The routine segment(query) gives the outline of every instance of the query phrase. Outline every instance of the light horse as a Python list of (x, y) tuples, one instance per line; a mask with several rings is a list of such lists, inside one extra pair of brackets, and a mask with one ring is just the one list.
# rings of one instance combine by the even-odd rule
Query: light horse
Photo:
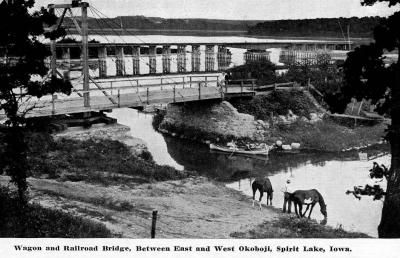
[(258, 189), (260, 195), (259, 198), (259, 206), (261, 210), (261, 202), (264, 192), (268, 193), (267, 194), (267, 206), (269, 202), (269, 204), (272, 205), (273, 194), (273, 190), (272, 185), (269, 179), (267, 178), (258, 178), (254, 180), (252, 184), (253, 196), (253, 205), (254, 207), (255, 198), (255, 194)]
[[(310, 218), (313, 209), (316, 203), (319, 203), (321, 212), (324, 216), (324, 221), (328, 220), (327, 219), (327, 211), (326, 209), (327, 205), (326, 205), (322, 196), (316, 189), (313, 189), (309, 190), (297, 190), (292, 193), (285, 192), (285, 196), (289, 201), (288, 213), (292, 212), (291, 211), (291, 202), (295, 203), (294, 204), (296, 215), (299, 217), (304, 217), (304, 216), (310, 207), (311, 206), (310, 212), (309, 213), (308, 218)], [(303, 205), (307, 205), (307, 207), (303, 214), (302, 209)]]

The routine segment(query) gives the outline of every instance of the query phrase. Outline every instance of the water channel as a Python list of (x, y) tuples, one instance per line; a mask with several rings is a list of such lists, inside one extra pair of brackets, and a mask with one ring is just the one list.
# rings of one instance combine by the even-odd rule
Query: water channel
[[(383, 201), (373, 201), (371, 197), (363, 197), (358, 201), (354, 196), (345, 194), (346, 190), (352, 189), (356, 185), (364, 185), (368, 177), (368, 171), (371, 167), (373, 161), (360, 161), (357, 153), (338, 154), (314, 153), (290, 154), (286, 153), (270, 153), (268, 158), (228, 155), (210, 151), (206, 145), (170, 137), (160, 134), (152, 128), (152, 114), (144, 114), (132, 109), (121, 109), (112, 111), (111, 116), (117, 118), (119, 123), (131, 127), (130, 135), (143, 139), (147, 144), (149, 150), (152, 154), (156, 163), (163, 165), (169, 165), (179, 169), (194, 170), (203, 175), (226, 183), (226, 186), (241, 191), (250, 197), (252, 194), (250, 182), (257, 176), (268, 176), (274, 188), (274, 195), (273, 206), (282, 208), (283, 202), (283, 194), (281, 190), (287, 179), (291, 180), (293, 189), (309, 189), (316, 188), (323, 196), (327, 204), (328, 216), (328, 225), (335, 227), (341, 227), (347, 230), (362, 232), (377, 238), (377, 229), (380, 219)], [(374, 160), (381, 164), (390, 165), (390, 155), (386, 155)], [(320, 221), (324, 217), (320, 214), (318, 204), (314, 209), (312, 217)], [(249, 201), (249, 209), (252, 208)]]

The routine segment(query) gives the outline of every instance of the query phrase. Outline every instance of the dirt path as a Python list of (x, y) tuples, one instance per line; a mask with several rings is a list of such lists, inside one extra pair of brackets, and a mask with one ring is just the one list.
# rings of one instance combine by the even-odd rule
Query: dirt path
[[(61, 182), (45, 179), (29, 179), (31, 200), (45, 207), (61, 210), (90, 219), (102, 222), (117, 236), (129, 238), (146, 238), (150, 237), (151, 215), (153, 210), (158, 210), (157, 230), (156, 238), (230, 238), (229, 234), (236, 231), (246, 231), (267, 220), (271, 220), (279, 215), (274, 210), (267, 208), (260, 210), (252, 206), (249, 198), (236, 191), (202, 177), (194, 177), (177, 181), (169, 181), (150, 184), (143, 184), (132, 187), (122, 186), (107, 186), (95, 185), (84, 182)], [(4, 185), (9, 179), (5, 177), (1, 177), (0, 182)]]

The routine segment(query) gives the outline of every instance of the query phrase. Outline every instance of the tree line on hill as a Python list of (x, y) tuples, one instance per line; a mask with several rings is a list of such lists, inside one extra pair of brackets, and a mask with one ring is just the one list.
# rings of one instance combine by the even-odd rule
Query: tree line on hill
[[(89, 28), (93, 30), (104, 29), (108, 30), (125, 28), (123, 29), (148, 30), (203, 30), (226, 31), (234, 31), (244, 33), (251, 27), (262, 21), (259, 20), (229, 20), (207, 19), (168, 19), (156, 17), (134, 16), (120, 16), (112, 18), (89, 18), (88, 21)], [(68, 26), (73, 29), (74, 25), (70, 17), (66, 17), (65, 21)]]
[(364, 17), (360, 18), (356, 17), (346, 18), (321, 18), (313, 19), (291, 20), (284, 20), (266, 21), (255, 25), (248, 30), (248, 34), (252, 35), (275, 36), (304, 36), (335, 37), (342, 38), (343, 36), (347, 38), (347, 29), (349, 28), (350, 37), (363, 37), (372, 38), (373, 34), (373, 29), (385, 19), (381, 17)]
[[(359, 18), (355, 17), (347, 18), (325, 18), (292, 20), (277, 20), (271, 21), (249, 20), (229, 20), (207, 19), (168, 19), (156, 17), (134, 16), (120, 16), (112, 18), (88, 18), (89, 29), (96, 30), (104, 29), (109, 30), (125, 29), (146, 30), (155, 30), (159, 31), (166, 30), (199, 31), (203, 30), (212, 31), (230, 31), (237, 34), (242, 34), (246, 32), (251, 35), (274, 36), (306, 36), (335, 37), (342, 38), (344, 34), (347, 38), (347, 26), (349, 26), (351, 37), (365, 37), (372, 38), (372, 30), (385, 18), (379, 17), (367, 17)], [(75, 27), (71, 19), (66, 16), (65, 23), (69, 28), (74, 29)]]

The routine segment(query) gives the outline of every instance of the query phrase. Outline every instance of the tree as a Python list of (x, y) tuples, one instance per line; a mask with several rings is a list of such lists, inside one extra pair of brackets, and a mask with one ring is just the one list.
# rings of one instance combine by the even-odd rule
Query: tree
[(246, 64), (229, 69), (228, 72), (232, 73), (233, 77), (232, 79), (242, 79), (249, 78), (257, 79), (257, 84), (261, 85), (264, 84), (270, 84), (276, 82), (276, 77), (275, 70), (276, 72), (276, 67), (273, 63), (268, 60), (257, 60), (259, 61), (254, 61), (246, 63)]
[[(379, 236), (385, 238), (400, 237), (400, 131), (400, 26), (400, 12), (396, 12), (381, 22), (374, 30), (374, 42), (369, 45), (360, 46), (348, 54), (348, 57), (344, 64), (345, 84), (342, 90), (343, 96), (350, 100), (351, 97), (356, 97), (359, 101), (363, 98), (370, 99), (376, 103), (381, 99), (385, 100), (383, 104), (379, 106), (378, 112), (389, 114), (391, 118), (391, 124), (387, 130), (386, 138), (389, 142), (391, 147), (391, 165), (387, 179), (387, 186), (381, 220), (378, 230)], [(385, 63), (384, 53), (393, 51), (397, 50), (399, 55), (396, 63), (390, 64)], [(372, 5), (378, 2), (386, 2), (390, 7), (399, 4), (400, 0), (363, 0), (361, 5)]]
[(71, 93), (71, 84), (53, 76), (43, 81), (36, 81), (31, 78), (36, 77), (45, 78), (49, 71), (45, 63), (46, 58), (51, 54), (46, 46), (40, 42), (42, 36), (53, 39), (63, 34), (62, 30), (58, 29), (48, 33), (44, 33), (44, 25), (51, 26), (56, 23), (57, 18), (45, 10), (30, 12), (35, 0), (9, 0), (0, 2), (0, 49), (1, 53), (0, 74), (0, 111), (5, 113), (7, 117), (5, 128), (2, 128), (4, 141), (4, 148), (0, 162), (0, 174), (5, 173), (11, 177), (11, 181), (18, 187), (18, 193), (21, 204), (25, 202), (25, 193), (27, 189), (26, 177), (29, 170), (27, 159), (26, 128), (26, 114), (36, 106), (20, 105), (32, 96), (39, 98), (47, 94), (52, 94), (56, 92)]

